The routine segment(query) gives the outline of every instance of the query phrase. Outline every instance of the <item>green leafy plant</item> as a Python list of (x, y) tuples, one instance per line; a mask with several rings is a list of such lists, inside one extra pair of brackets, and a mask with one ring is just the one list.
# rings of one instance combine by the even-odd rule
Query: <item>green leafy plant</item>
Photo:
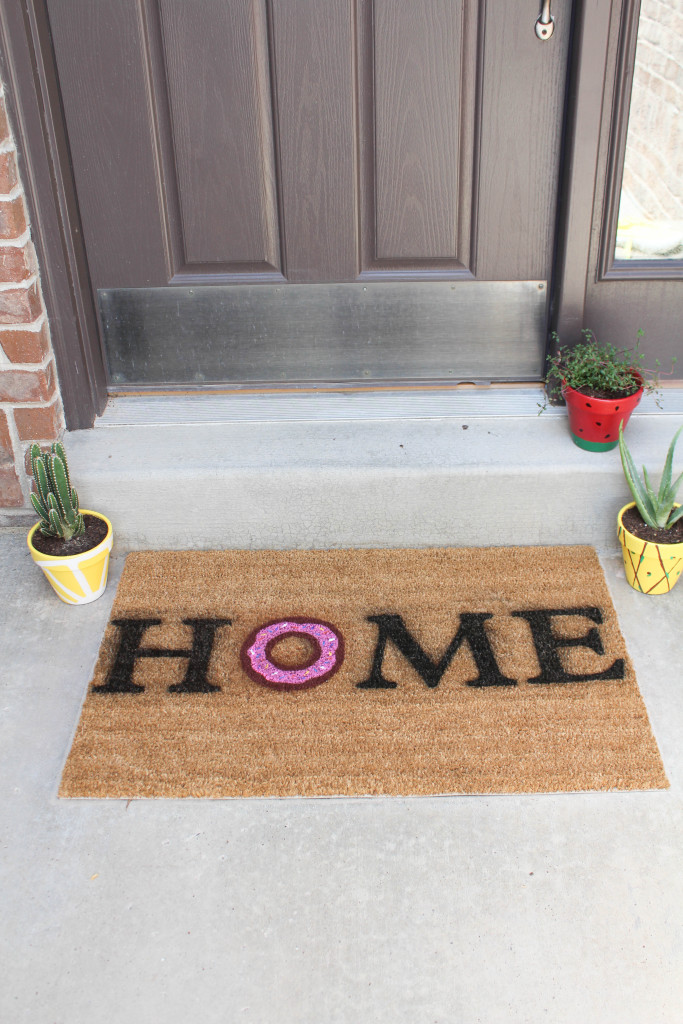
[(672, 484), (672, 469), (675, 446), (678, 438), (683, 430), (683, 425), (675, 434), (668, 451), (659, 489), (656, 494), (646, 469), (643, 465), (643, 481), (639, 476), (633, 459), (623, 439), (622, 425), (619, 427), (619, 445), (624, 473), (639, 512), (645, 523), (650, 527), (669, 529), (683, 516), (683, 506), (674, 509), (676, 494), (683, 478), (683, 472)]
[[(599, 398), (624, 398), (634, 394), (642, 385), (646, 393), (656, 391), (660, 385), (659, 374), (660, 364), (657, 360), (655, 370), (646, 369), (643, 365), (645, 356), (640, 347), (644, 331), (638, 329), (636, 345), (631, 349), (618, 350), (611, 344), (600, 344), (591, 330), (586, 329), (581, 332), (585, 340), (572, 347), (561, 346), (555, 355), (548, 357), (545, 381), (550, 399), (560, 397), (564, 385)], [(559, 339), (554, 332), (552, 336), (556, 343)], [(676, 360), (674, 356), (672, 367)]]
[(38, 493), (31, 493), (31, 501), (40, 518), (40, 529), (43, 534), (68, 540), (83, 533), (85, 529), (83, 516), (80, 512), (77, 492), (71, 485), (66, 454), (63, 445), (57, 442), (52, 444), (50, 452), (42, 453), (38, 444), (32, 444), (30, 451), (31, 468)]

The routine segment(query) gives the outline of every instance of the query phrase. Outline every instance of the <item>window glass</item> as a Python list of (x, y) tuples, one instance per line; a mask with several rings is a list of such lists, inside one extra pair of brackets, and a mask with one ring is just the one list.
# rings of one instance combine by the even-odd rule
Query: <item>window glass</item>
[(640, 16), (615, 253), (616, 260), (645, 259), (683, 259), (683, 0), (642, 0)]

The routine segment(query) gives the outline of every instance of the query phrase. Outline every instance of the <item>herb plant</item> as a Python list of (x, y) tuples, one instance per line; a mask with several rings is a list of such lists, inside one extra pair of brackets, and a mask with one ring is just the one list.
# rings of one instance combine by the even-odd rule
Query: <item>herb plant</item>
[(50, 452), (42, 453), (38, 444), (32, 444), (30, 454), (32, 472), (38, 492), (30, 495), (33, 506), (40, 517), (40, 529), (43, 534), (68, 540), (83, 533), (85, 529), (83, 516), (80, 512), (77, 492), (71, 486), (66, 454), (63, 445), (57, 442), (52, 444)]
[(619, 426), (619, 445), (624, 473), (641, 516), (647, 525), (654, 528), (669, 529), (683, 516), (683, 505), (677, 509), (674, 507), (677, 490), (683, 480), (683, 472), (672, 484), (672, 469), (675, 445), (679, 436), (683, 430), (683, 425), (675, 434), (668, 451), (659, 490), (656, 494), (644, 466), (642, 481), (639, 476), (633, 459), (623, 439), (622, 425)]
[[(644, 333), (642, 329), (637, 332), (637, 340), (633, 349), (618, 350), (612, 345), (599, 343), (592, 331), (585, 328), (582, 332), (584, 340), (573, 347), (565, 346), (559, 348), (556, 354), (548, 358), (548, 370), (545, 380), (551, 397), (559, 397), (565, 385), (597, 398), (624, 398), (634, 394), (642, 385), (648, 394), (659, 387), (659, 361), (654, 372), (643, 368), (644, 354), (640, 349), (640, 343)], [(553, 339), (558, 340), (557, 334), (553, 334)]]

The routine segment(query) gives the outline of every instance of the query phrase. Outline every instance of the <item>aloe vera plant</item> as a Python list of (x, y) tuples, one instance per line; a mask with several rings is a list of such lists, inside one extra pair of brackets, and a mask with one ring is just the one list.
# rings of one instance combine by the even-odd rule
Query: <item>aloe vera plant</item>
[(672, 471), (675, 446), (678, 438), (683, 430), (683, 425), (675, 434), (668, 451), (658, 493), (654, 491), (646, 468), (643, 465), (643, 479), (641, 480), (632, 457), (623, 439), (622, 425), (619, 427), (619, 445), (624, 473), (639, 512), (645, 523), (650, 527), (669, 530), (683, 515), (683, 506), (675, 508), (676, 493), (683, 479), (683, 473), (672, 483)]
[(30, 497), (35, 510), (40, 517), (40, 529), (43, 534), (68, 540), (83, 533), (85, 529), (83, 516), (80, 512), (77, 492), (71, 485), (66, 454), (62, 444), (57, 442), (52, 444), (50, 452), (42, 453), (38, 444), (34, 443), (31, 447), (30, 453), (31, 467), (37, 490)]

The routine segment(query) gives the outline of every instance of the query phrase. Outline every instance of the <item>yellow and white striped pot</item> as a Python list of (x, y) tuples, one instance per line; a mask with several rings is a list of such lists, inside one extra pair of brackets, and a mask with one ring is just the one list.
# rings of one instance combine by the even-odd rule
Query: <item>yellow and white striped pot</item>
[(672, 544), (665, 544), (649, 542), (635, 536), (623, 526), (622, 518), (627, 509), (634, 507), (635, 503), (631, 502), (623, 507), (618, 514), (618, 536), (621, 543), (627, 581), (635, 589), (645, 594), (654, 595), (668, 593), (676, 583), (683, 569), (683, 542)]
[(104, 539), (95, 547), (81, 553), (63, 557), (46, 555), (40, 552), (33, 546), (32, 539), (41, 524), (37, 522), (29, 532), (27, 542), (33, 560), (40, 566), (49, 582), (61, 600), (69, 604), (79, 605), (89, 603), (97, 599), (103, 594), (106, 587), (109, 564), (109, 558), (113, 542), (113, 531), (111, 523), (104, 515), (89, 510), (81, 509), (82, 513), (97, 517), (107, 524), (107, 533)]

